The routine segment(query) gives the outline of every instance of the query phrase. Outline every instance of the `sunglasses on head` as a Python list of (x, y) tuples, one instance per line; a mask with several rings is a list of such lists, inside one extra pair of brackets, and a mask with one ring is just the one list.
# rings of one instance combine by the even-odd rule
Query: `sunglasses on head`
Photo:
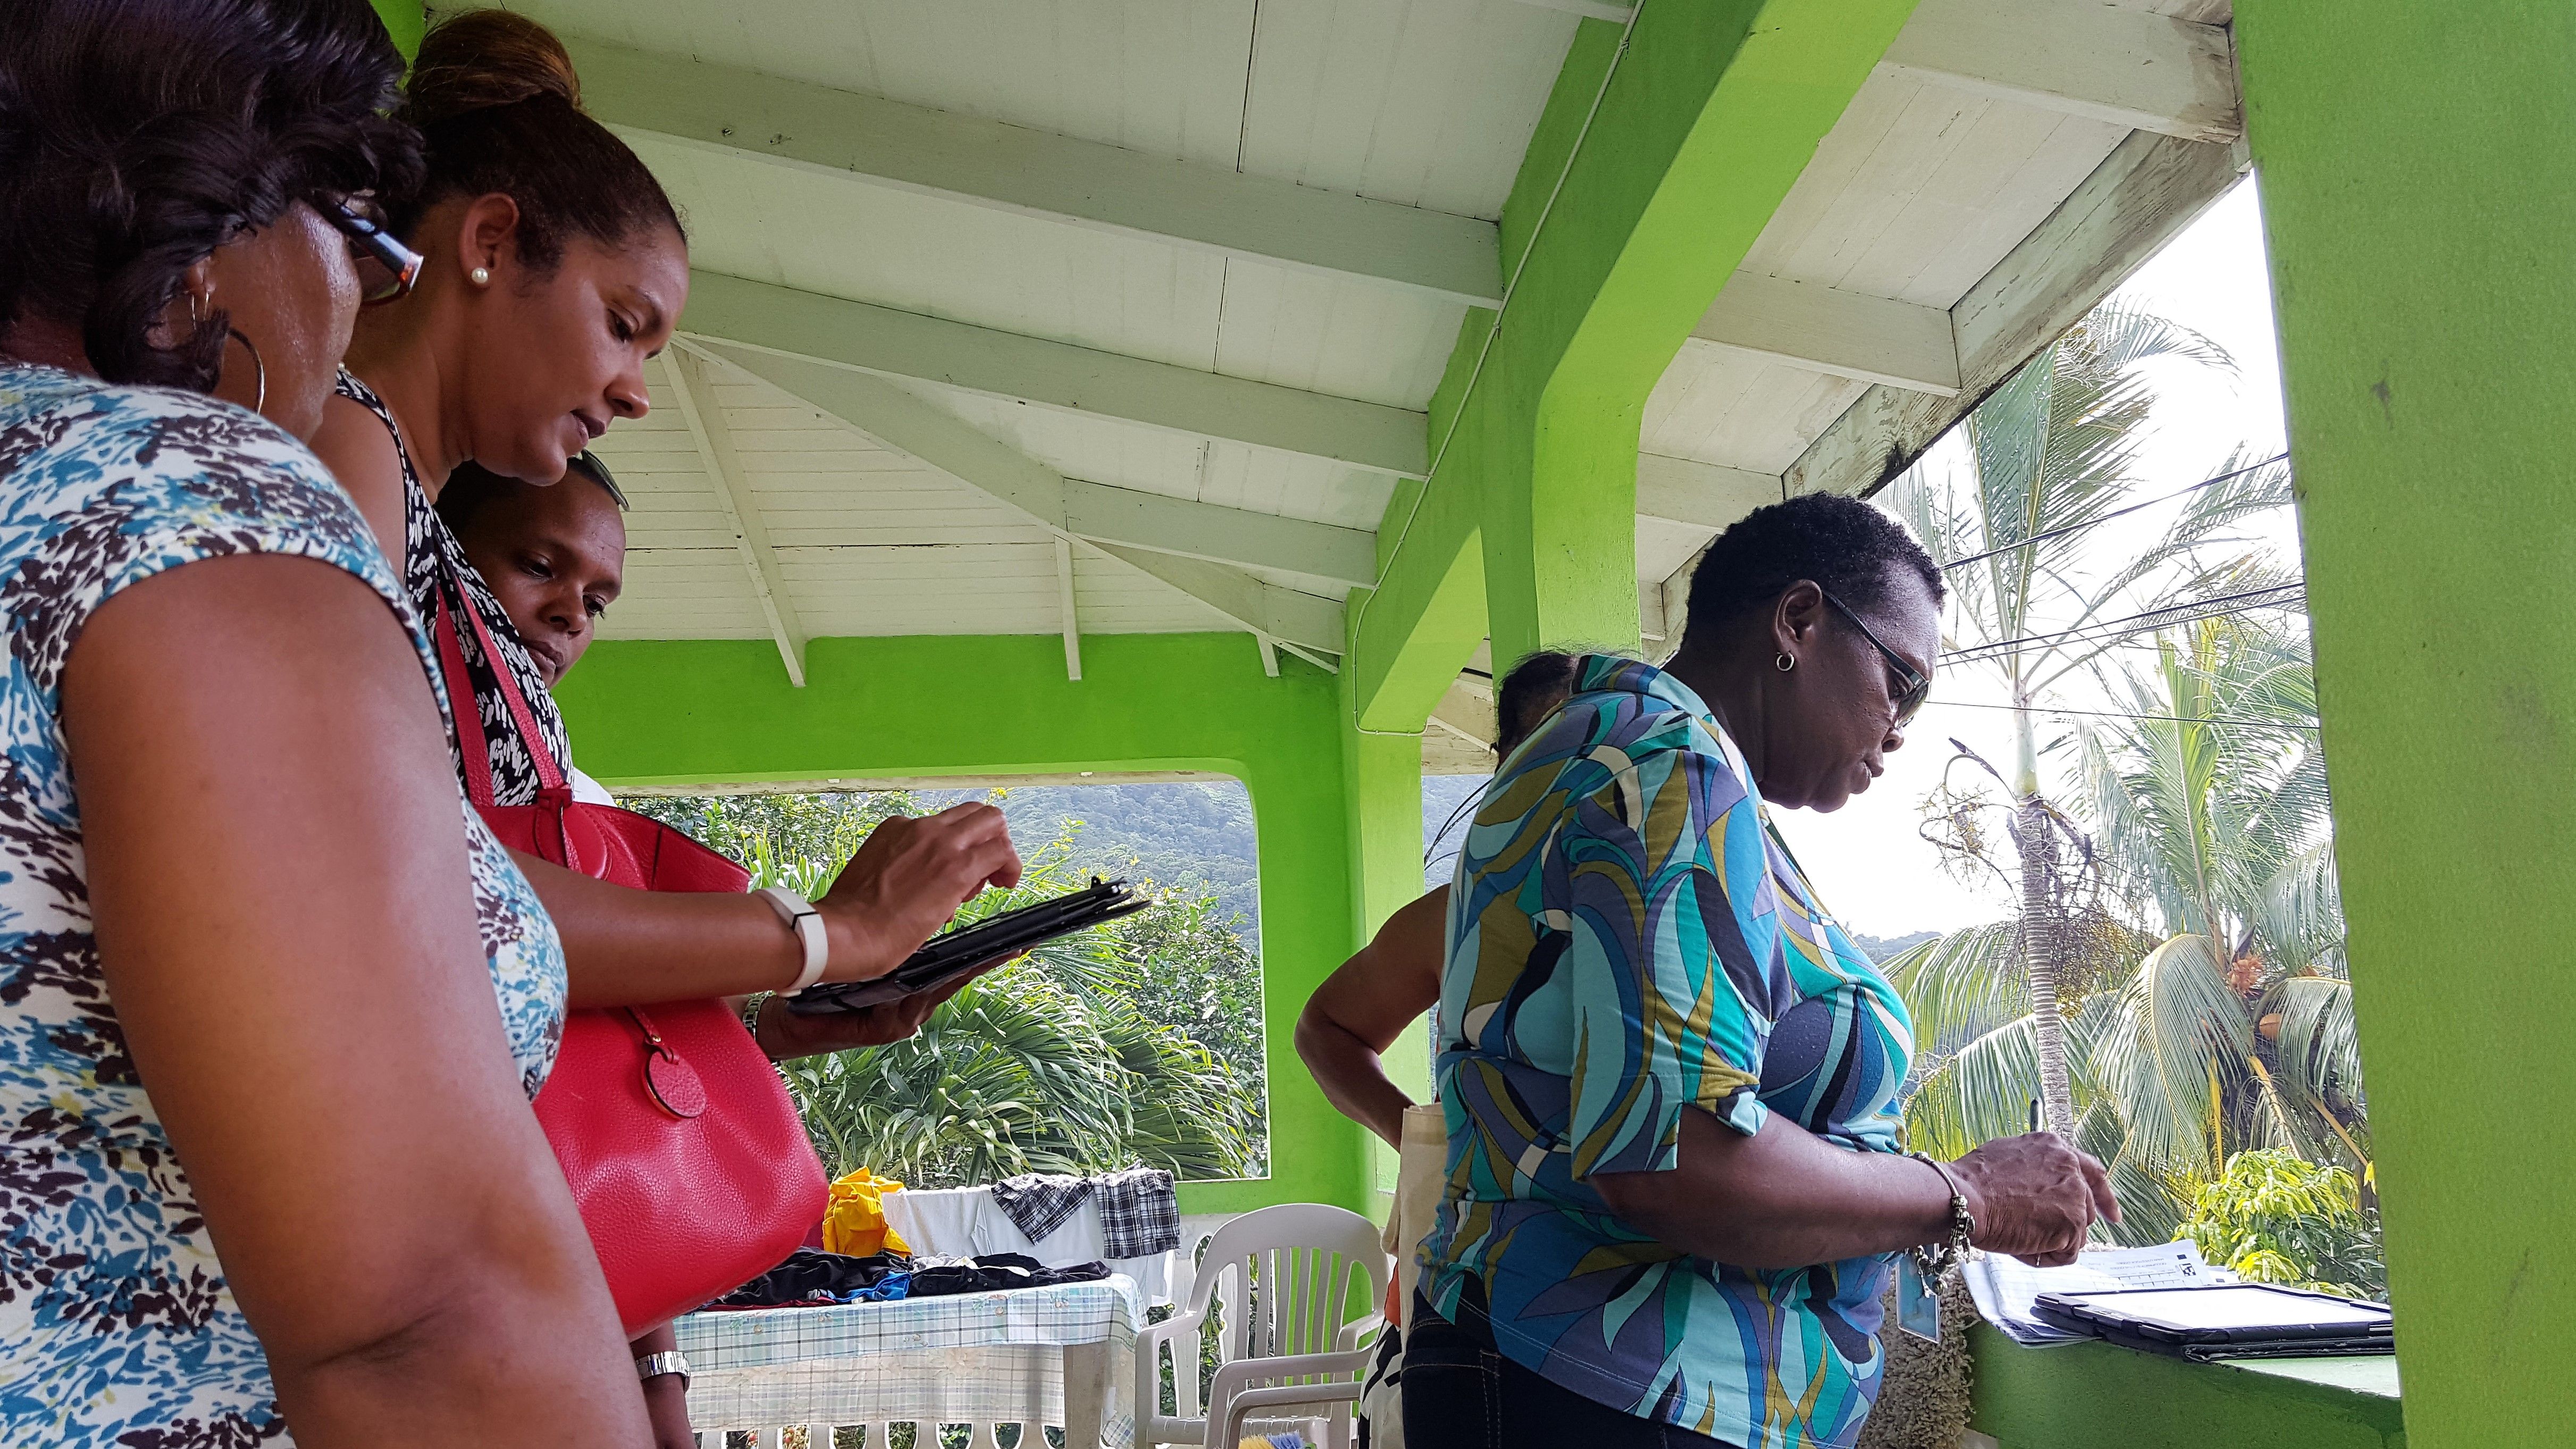
[(397, 300), (410, 293), (423, 265), (423, 257), (392, 235), (383, 214), (370, 197), (352, 196), (323, 201), (317, 208), (324, 219), (347, 238), (357, 267), (362, 305), (379, 305)]
[(1903, 727), (1916, 715), (1926, 701), (1931, 687), (1931, 679), (1883, 643), (1854, 610), (1830, 593), (1819, 588), (1823, 599), (1853, 624), (1882, 657), (1895, 677), (1896, 687), (1890, 691), (1895, 708), (1894, 726)]

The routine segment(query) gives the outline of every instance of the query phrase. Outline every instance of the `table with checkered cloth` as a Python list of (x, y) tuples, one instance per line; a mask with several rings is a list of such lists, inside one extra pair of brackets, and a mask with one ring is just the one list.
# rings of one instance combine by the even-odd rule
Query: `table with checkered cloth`
[(698, 1430), (893, 1423), (1065, 1425), (1068, 1449), (1133, 1443), (1133, 1345), (1142, 1316), (1134, 1282), (1117, 1274), (1106, 1279), (1059, 1286), (833, 1306), (702, 1312), (677, 1322), (678, 1346), (691, 1362), (690, 1414)]

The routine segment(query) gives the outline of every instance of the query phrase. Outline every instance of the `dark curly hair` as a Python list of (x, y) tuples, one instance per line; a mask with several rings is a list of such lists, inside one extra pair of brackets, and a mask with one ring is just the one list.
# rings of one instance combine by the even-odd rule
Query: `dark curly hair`
[(1937, 606), (1947, 595), (1940, 568), (1902, 523), (1869, 502), (1839, 494), (1817, 492), (1759, 508), (1730, 525), (1712, 542), (1692, 576), (1688, 601), (1689, 633), (1706, 644), (1709, 634), (1749, 608), (1770, 603), (1796, 581), (1811, 580), (1857, 611), (1885, 603), (1892, 580), (1909, 573), (1925, 585)]
[(680, 217), (661, 185), (630, 147), (580, 108), (578, 78), (562, 43), (540, 23), (503, 10), (470, 10), (441, 21), (423, 38), (400, 117), (420, 128), (428, 147), (425, 183), (389, 208), (396, 232), (418, 244), (417, 229), (428, 208), (450, 197), (507, 194), (520, 209), (515, 244), (520, 261), (541, 274), (559, 263), (567, 236), (579, 236), (614, 249), (640, 234), (664, 227), (686, 240)]
[(1561, 652), (1541, 650), (1523, 656), (1497, 681), (1497, 739), (1493, 747), (1496, 756), (1507, 758), (1548, 715), (1572, 687), (1578, 656)]
[(0, 6), (0, 327), (33, 317), (78, 327), (90, 365), (107, 381), (212, 389), (228, 331), (221, 312), (166, 346), (152, 336), (190, 266), (227, 243), (271, 224), (295, 201), (414, 186), (420, 161), (414, 134), (384, 114), (397, 100), (403, 61), (367, 0), (9, 0)]

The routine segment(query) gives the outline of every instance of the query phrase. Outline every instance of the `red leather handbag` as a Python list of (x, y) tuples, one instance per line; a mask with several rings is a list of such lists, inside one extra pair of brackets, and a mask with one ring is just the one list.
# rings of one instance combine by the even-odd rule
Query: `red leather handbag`
[[(558, 1060), (533, 1109), (567, 1177), (629, 1337), (638, 1336), (757, 1277), (787, 1258), (821, 1220), (829, 1203), (826, 1176), (778, 1072), (722, 999), (570, 1012)], [(615, 884), (642, 890), (743, 892), (750, 875), (736, 863), (640, 813), (574, 801), (484, 623), (466, 609), (541, 781), (536, 805), (494, 805), (487, 748), (453, 618), (442, 591), (436, 623), (437, 644), (459, 730), (470, 798), (503, 845)]]

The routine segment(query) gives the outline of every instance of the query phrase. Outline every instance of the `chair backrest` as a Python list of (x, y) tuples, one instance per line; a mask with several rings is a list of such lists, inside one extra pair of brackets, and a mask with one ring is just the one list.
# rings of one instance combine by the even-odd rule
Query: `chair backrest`
[(1350, 1346), (1340, 1343), (1343, 1327), (1374, 1315), (1383, 1301), (1391, 1267), (1378, 1228), (1358, 1213), (1323, 1204), (1281, 1204), (1252, 1211), (1223, 1223), (1211, 1237), (1187, 1298), (1191, 1309), (1204, 1314), (1212, 1295), (1223, 1305), (1219, 1362), (1329, 1352)]

